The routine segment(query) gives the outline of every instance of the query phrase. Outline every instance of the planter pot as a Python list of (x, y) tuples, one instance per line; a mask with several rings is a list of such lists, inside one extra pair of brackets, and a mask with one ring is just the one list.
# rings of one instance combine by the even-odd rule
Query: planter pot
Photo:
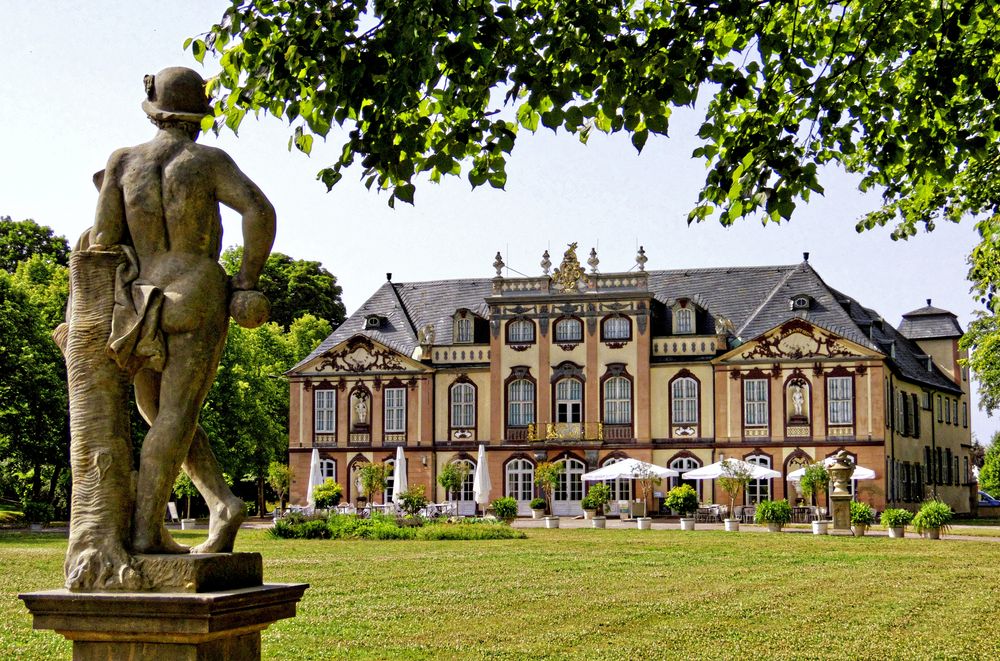
[(829, 522), (827, 521), (812, 521), (812, 531), (814, 535), (827, 535)]
[(738, 519), (730, 519), (728, 518), (724, 520), (725, 530), (732, 532), (738, 532), (740, 523)]
[(596, 510), (592, 510), (584, 509), (583, 512), (585, 521), (586, 520), (590, 520), (594, 518), (595, 516)]
[(544, 527), (548, 529), (559, 528), (559, 517), (555, 516), (547, 516), (543, 518), (544, 522)]
[(888, 527), (888, 536), (891, 538), (903, 538), (905, 535), (905, 527)]
[(542, 519), (544, 516), (544, 509), (532, 509), (532, 518), (535, 519)]
[(855, 537), (861, 537), (865, 536), (868, 526), (866, 525), (851, 525), (851, 531)]
[(780, 533), (782, 529), (783, 525), (782, 523), (771, 522), (767, 522), (767, 527), (769, 532)]
[(681, 530), (689, 531), (691, 530), (695, 530), (695, 518), (681, 518), (680, 521)]
[(606, 518), (602, 516), (598, 517), (591, 518), (591, 524), (593, 528), (602, 529), (606, 529)]
[(940, 539), (940, 528), (931, 528), (924, 531), (924, 536), (929, 539)]
[(652, 519), (649, 517), (638, 517), (636, 519), (639, 530), (650, 530), (651, 528)]
[(192, 518), (181, 519), (181, 529), (184, 530), (195, 529), (196, 520)]

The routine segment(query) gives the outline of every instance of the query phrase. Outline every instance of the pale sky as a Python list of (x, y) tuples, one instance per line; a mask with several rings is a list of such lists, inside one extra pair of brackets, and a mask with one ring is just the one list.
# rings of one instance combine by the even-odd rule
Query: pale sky
[[(336, 128), (325, 145), (317, 140), (311, 157), (287, 150), (288, 129), (279, 120), (246, 118), (238, 135), (204, 136), (200, 141), (226, 149), (276, 206), (279, 225), (274, 249), (300, 259), (318, 260), (338, 278), (349, 313), (361, 305), (391, 271), (398, 282), (448, 278), (492, 277), (494, 253), (501, 251), (509, 267), (537, 276), (542, 252), (548, 247), (556, 264), (567, 242), (578, 241), (582, 257), (596, 246), (604, 273), (631, 269), (638, 244), (645, 246), (649, 269), (798, 263), (808, 250), (811, 264), (827, 282), (898, 325), (903, 313), (925, 305), (925, 298), (957, 315), (964, 329), (977, 307), (966, 280), (966, 257), (977, 241), (972, 222), (942, 227), (904, 242), (891, 242), (888, 228), (857, 235), (853, 228), (860, 214), (878, 207), (879, 197), (858, 193), (855, 180), (831, 169), (822, 181), (827, 193), (799, 208), (792, 222), (773, 227), (748, 220), (729, 230), (712, 221), (689, 227), (685, 220), (704, 178), (704, 165), (691, 158), (698, 118), (690, 113), (675, 113), (671, 138), (653, 137), (638, 156), (625, 135), (593, 136), (585, 147), (573, 136), (544, 129), (533, 135), (523, 131), (509, 163), (506, 191), (470, 187), (466, 180), (453, 177), (440, 185), (418, 180), (415, 206), (386, 207), (387, 195), (366, 191), (359, 172), (348, 173), (330, 194), (314, 175), (341, 147)], [(182, 64), (209, 76), (218, 70), (210, 62), (201, 68), (182, 47), (184, 39), (201, 33), (221, 17), (229, 2), (215, 0), (99, 3), (0, 0), (4, 52), (0, 65), (0, 215), (34, 219), (73, 240), (92, 224), (96, 194), (90, 179), (114, 149), (148, 140), (155, 131), (142, 112), (143, 75)], [(1000, 423), (974, 407), (973, 432), (987, 442)], [(226, 215), (224, 245), (241, 243), (238, 217)]]

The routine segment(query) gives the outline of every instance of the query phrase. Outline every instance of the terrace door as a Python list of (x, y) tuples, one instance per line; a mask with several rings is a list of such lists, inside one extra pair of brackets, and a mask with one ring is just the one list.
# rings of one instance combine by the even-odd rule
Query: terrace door
[(565, 470), (559, 475), (559, 481), (554, 493), (553, 514), (560, 516), (575, 516), (583, 514), (580, 504), (583, 497), (583, 489), (582, 476), (586, 470), (583, 462), (573, 458), (568, 458), (564, 460)]

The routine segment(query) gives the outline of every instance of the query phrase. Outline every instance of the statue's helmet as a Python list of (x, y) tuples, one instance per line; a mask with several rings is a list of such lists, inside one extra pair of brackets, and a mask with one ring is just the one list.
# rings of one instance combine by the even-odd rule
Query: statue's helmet
[(177, 120), (199, 123), (204, 116), (212, 113), (205, 89), (205, 82), (197, 72), (185, 67), (168, 67), (154, 75), (145, 75), (144, 80), (147, 98), (142, 104), (143, 109), (150, 118), (158, 120)]

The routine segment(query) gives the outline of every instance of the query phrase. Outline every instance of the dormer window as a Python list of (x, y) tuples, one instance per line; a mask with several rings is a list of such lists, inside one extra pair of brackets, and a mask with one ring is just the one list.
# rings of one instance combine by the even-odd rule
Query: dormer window
[(689, 307), (683, 307), (675, 310), (674, 315), (674, 334), (689, 334), (694, 333), (695, 325), (693, 309)]
[(376, 330), (381, 329), (386, 318), (381, 315), (373, 314), (365, 316), (365, 330)]
[(809, 295), (802, 294), (791, 297), (789, 300), (789, 310), (809, 310), (812, 306), (813, 299)]
[(474, 322), (472, 317), (457, 318), (456, 325), (456, 343), (472, 343), (474, 338)]

